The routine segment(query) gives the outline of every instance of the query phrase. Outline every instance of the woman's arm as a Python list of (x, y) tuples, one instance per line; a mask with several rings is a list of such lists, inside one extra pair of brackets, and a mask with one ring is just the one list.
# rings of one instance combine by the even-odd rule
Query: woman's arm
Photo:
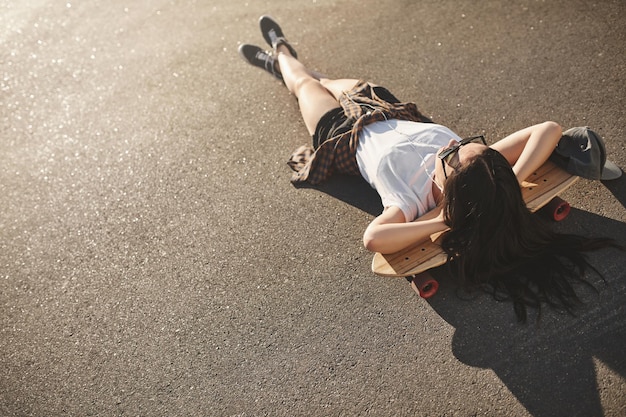
[(503, 154), (512, 166), (515, 173), (520, 183), (527, 178), (539, 167), (545, 162), (554, 150), (558, 143), (562, 135), (561, 127), (555, 122), (544, 122), (518, 131), (493, 144), (491, 147)]
[[(397, 207), (391, 207), (387, 208), (369, 224), (363, 235), (364, 246), (372, 252), (391, 253), (396, 252), (412, 244), (428, 239), (432, 235), (447, 229), (443, 217), (443, 210), (439, 206), (412, 222), (406, 222), (403, 212)], [(546, 161), (555, 148), (562, 134), (560, 125), (553, 122), (544, 122), (518, 131), (495, 143), (491, 147), (501, 153), (509, 161), (520, 183)]]
[(412, 222), (405, 222), (405, 218), (404, 214), (398, 207), (392, 206), (385, 209), (382, 214), (377, 217), (372, 221), (364, 232), (363, 241), (365, 247), (372, 252), (393, 253), (415, 243), (426, 240), (433, 234), (447, 229), (443, 219), (443, 213), (441, 207), (437, 207), (416, 220)]

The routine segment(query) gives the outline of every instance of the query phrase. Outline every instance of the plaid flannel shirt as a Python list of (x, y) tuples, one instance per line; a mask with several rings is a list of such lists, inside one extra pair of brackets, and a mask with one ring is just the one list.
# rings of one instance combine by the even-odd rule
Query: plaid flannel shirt
[(431, 120), (421, 114), (415, 103), (390, 103), (379, 98), (376, 94), (374, 86), (364, 81), (359, 81), (353, 89), (339, 97), (339, 103), (349, 121), (353, 121), (353, 126), (351, 130), (326, 140), (315, 151), (311, 145), (300, 146), (292, 155), (288, 163), (295, 172), (290, 179), (292, 183), (308, 182), (314, 185), (321, 183), (334, 173), (353, 175), (360, 175), (356, 157), (359, 134), (367, 124), (379, 121), (393, 119), (406, 120), (418, 122), (430, 122)]

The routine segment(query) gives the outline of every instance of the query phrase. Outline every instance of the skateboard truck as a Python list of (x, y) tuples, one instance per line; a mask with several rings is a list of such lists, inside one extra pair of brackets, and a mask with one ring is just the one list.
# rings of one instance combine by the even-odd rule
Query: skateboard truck
[(558, 222), (563, 220), (569, 215), (571, 208), (570, 204), (564, 200), (559, 197), (555, 197), (546, 205), (540, 209), (541, 213), (545, 215), (549, 218), (553, 220)]
[(409, 281), (414, 291), (421, 297), (427, 299), (435, 295), (438, 289), (439, 285), (438, 281), (431, 276), (428, 272), (424, 272), (419, 274), (411, 276), (406, 277), (407, 281)]

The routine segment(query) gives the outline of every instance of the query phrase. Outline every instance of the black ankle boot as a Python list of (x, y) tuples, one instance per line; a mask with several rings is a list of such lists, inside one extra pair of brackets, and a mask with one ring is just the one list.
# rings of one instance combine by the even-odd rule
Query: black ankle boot
[(269, 16), (265, 15), (259, 19), (260, 28), (264, 38), (269, 45), (276, 51), (279, 45), (285, 45), (289, 50), (291, 55), (295, 58), (297, 58), (297, 54), (295, 50), (288, 42), (284, 36), (282, 30), (276, 21)]

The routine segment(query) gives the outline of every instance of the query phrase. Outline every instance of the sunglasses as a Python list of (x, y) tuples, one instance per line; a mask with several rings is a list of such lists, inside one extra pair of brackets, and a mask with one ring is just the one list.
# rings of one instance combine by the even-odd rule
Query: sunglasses
[[(448, 148), (439, 153), (438, 157), (441, 161), (445, 178), (447, 180), (446, 163), (456, 169), (458, 164), (453, 164), (460, 148), (470, 143), (481, 143), (486, 146), (487, 144), (485, 139), (483, 135), (469, 137), (463, 139), (455, 145)], [(458, 161), (458, 157), (456, 160)]]

